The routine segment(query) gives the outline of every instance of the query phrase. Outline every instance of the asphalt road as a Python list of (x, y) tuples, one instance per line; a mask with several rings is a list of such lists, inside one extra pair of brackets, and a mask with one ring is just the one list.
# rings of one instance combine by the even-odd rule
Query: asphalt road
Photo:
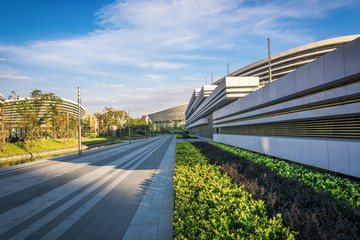
[(84, 152), (82, 158), (75, 154), (33, 162), (12, 167), (0, 169), (0, 239), (172, 239), (173, 189), (173, 177), (175, 153), (175, 135), (166, 135), (136, 142), (120, 144)]

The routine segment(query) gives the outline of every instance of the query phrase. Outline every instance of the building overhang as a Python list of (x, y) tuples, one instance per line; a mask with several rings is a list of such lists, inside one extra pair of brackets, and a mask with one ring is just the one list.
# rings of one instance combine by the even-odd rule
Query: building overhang
[[(190, 125), (191, 122), (195, 122), (211, 113), (216, 110), (239, 98), (241, 98), (258, 89), (259, 85), (259, 77), (227, 77), (218, 85), (210, 85), (216, 88), (205, 98), (205, 96), (202, 97), (203, 99), (200, 104), (196, 105), (191, 113), (186, 116), (186, 126)], [(201, 97), (199, 93), (199, 97)]]

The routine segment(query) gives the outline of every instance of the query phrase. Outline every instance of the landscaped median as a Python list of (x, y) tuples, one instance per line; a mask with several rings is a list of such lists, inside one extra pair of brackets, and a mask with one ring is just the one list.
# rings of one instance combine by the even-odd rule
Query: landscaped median
[(174, 225), (174, 239), (294, 239), (296, 233), (284, 226), (280, 215), (269, 217), (266, 212), (266, 207), (263, 201), (259, 200), (254, 200), (251, 195), (242, 188), (232, 183), (230, 177), (222, 175), (220, 167), (210, 164), (208, 160), (194, 147), (189, 143), (177, 143), (174, 181), (175, 183), (175, 207), (173, 223)]
[[(265, 156), (222, 144), (202, 142), (195, 142), (191, 144), (203, 154), (210, 163), (220, 167), (223, 174), (230, 176), (233, 182), (249, 193), (254, 199), (263, 201), (268, 215), (275, 217), (280, 213), (284, 225), (288, 227), (292, 230), (298, 232), (297, 238), (302, 239), (360, 239), (360, 213), (357, 195), (359, 191), (359, 185), (351, 182), (347, 179), (335, 177), (328, 174), (313, 171), (302, 166), (292, 164)], [(348, 196), (346, 199), (342, 196)]]
[(355, 207), (360, 207), (360, 185), (352, 182), (345, 178), (340, 177), (336, 177), (332, 175), (315, 171), (308, 169), (303, 166), (290, 163), (248, 151), (243, 150), (235, 147), (213, 142), (211, 143), (213, 145), (227, 151), (256, 163), (264, 165), (277, 172), (279, 175), (290, 178), (297, 178), (312, 187), (316, 190), (322, 190), (327, 192), (335, 196), (339, 199), (345, 200), (349, 204)]
[(195, 136), (187, 134), (179, 134), (181, 135), (177, 135), (176, 138), (177, 139), (195, 139), (198, 137), (196, 136)]

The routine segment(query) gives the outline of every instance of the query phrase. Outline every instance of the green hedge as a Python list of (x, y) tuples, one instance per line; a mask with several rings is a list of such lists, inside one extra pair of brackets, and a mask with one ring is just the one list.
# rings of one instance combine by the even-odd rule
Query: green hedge
[(360, 207), (360, 187), (358, 184), (350, 182), (348, 179), (334, 176), (326, 173), (322, 173), (311, 170), (299, 165), (293, 164), (280, 160), (269, 157), (259, 154), (248, 151), (243, 150), (238, 148), (218, 143), (212, 142), (212, 144), (222, 149), (233, 153), (238, 156), (243, 157), (253, 162), (264, 165), (275, 171), (277, 171), (279, 175), (286, 177), (293, 178), (297, 178), (301, 180), (312, 187), (317, 190), (321, 189), (330, 193), (334, 195), (339, 199), (345, 200), (349, 205), (356, 207)]
[(273, 218), (269, 218), (266, 214), (264, 202), (252, 199), (251, 195), (232, 183), (230, 178), (221, 174), (220, 167), (209, 164), (207, 160), (198, 150), (188, 143), (177, 143), (174, 184), (175, 190), (175, 207), (173, 223), (174, 227), (174, 239), (293, 239), (296, 234), (283, 226), (280, 214)]
[(198, 137), (196, 136), (185, 134), (181, 134), (183, 135), (178, 135), (177, 134), (176, 139), (195, 139)]

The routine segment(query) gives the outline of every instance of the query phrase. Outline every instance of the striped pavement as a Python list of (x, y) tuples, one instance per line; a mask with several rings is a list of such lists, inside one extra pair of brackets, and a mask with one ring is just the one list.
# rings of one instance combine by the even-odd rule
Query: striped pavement
[(172, 239), (172, 221), (174, 194), (173, 183), (175, 152), (175, 135), (166, 135), (135, 142), (131, 144), (125, 143), (84, 152), (82, 158), (74, 154), (0, 169), (0, 239)]

